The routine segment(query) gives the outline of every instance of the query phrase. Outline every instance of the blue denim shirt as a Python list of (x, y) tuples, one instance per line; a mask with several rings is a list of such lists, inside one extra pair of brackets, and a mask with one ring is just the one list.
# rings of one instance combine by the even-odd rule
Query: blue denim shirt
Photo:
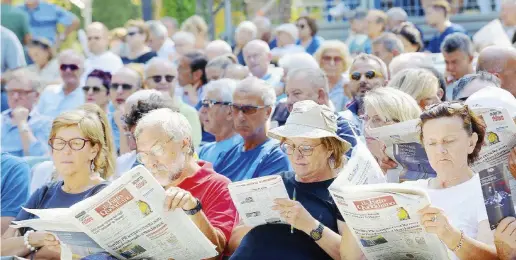
[(67, 95), (64, 94), (62, 85), (47, 86), (43, 92), (42, 92), (38, 103), (35, 109), (41, 114), (50, 117), (53, 119), (63, 112), (71, 110), (77, 108), (85, 103), (85, 98), (83, 90), (79, 87)]
[[(48, 154), (48, 144), (47, 144), (52, 124), (52, 119), (46, 116), (44, 116), (33, 110), (30, 114), (27, 122), (36, 140), (36, 141), (30, 144), (29, 152), (29, 156), (42, 156)], [(1, 127), (1, 146), (2, 152), (7, 152), (15, 156), (24, 156), (22, 143), (20, 134), (17, 126), (12, 124), (11, 113), (11, 108), (1, 113), (0, 117)]]
[(27, 14), (29, 18), (31, 33), (33, 38), (42, 37), (46, 38), (55, 43), (56, 42), (57, 28), (57, 24), (61, 24), (67, 27), (71, 25), (75, 17), (74, 14), (57, 5), (44, 2), (45, 1), (40, 1), (37, 7), (33, 9), (29, 9), (25, 4), (18, 7)]
[[(306, 52), (311, 55), (314, 55), (324, 40), (322, 37), (318, 36), (314, 36), (312, 39), (312, 40), (308, 46), (306, 48)], [(301, 40), (298, 40), (296, 44), (299, 45), (301, 45)]]
[(21, 158), (16, 157), (2, 151), (1, 158), (1, 217), (16, 217), (24, 204), (25, 204), (29, 197), (30, 171), (29, 165)]

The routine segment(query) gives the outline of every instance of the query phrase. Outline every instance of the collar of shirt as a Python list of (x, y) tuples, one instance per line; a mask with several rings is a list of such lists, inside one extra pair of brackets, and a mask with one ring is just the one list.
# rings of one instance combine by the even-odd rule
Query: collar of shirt
[(262, 80), (266, 81), (270, 79), (272, 75), (271, 73), (267, 73), (266, 75), (261, 78)]
[(209, 175), (214, 171), (212, 163), (200, 160), (198, 160), (197, 163), (201, 168), (196, 172), (192, 175), (186, 178), (180, 183), (176, 186), (182, 186), (186, 185), (190, 187), (192, 186), (191, 184), (200, 184), (204, 182), (205, 177)]

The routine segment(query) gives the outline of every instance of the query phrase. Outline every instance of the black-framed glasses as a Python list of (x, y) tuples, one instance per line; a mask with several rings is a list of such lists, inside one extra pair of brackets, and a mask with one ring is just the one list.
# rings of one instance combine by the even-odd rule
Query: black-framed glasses
[(270, 106), (260, 106), (246, 105), (242, 105), (232, 104), (230, 108), (231, 108), (231, 112), (236, 114), (237, 113), (240, 111), (247, 115), (255, 114), (259, 109), (261, 109), (269, 107)]
[(209, 108), (213, 107), (215, 105), (219, 105), (228, 106), (232, 104), (231, 102), (224, 102), (212, 100), (202, 100), (201, 103), (202, 107)]
[(314, 150), (316, 147), (321, 145), (323, 143), (320, 143), (316, 145), (301, 145), (297, 146), (293, 144), (283, 143), (280, 146), (284, 153), (288, 154), (286, 155), (290, 155), (294, 154), (295, 150), (297, 149), (301, 155), (306, 156), (310, 156), (312, 155)]
[(169, 140), (163, 143), (159, 143), (154, 145), (149, 151), (150, 152), (143, 152), (141, 151), (137, 153), (136, 157), (137, 161), (143, 164), (145, 164), (145, 162), (148, 162), (149, 156), (158, 157), (160, 157), (164, 155), (164, 146), (174, 140), (174, 138), (170, 138)]
[(122, 84), (114, 83), (110, 85), (110, 88), (116, 91), (117, 90), (118, 90), (120, 86), (123, 89), (121, 90), (127, 91), (132, 89), (134, 87), (130, 84)]
[(171, 83), (175, 78), (175, 76), (171, 75), (156, 75), (148, 77), (153, 79), (152, 80), (156, 83), (160, 83), (163, 79), (168, 83)]
[(75, 64), (61, 64), (60, 66), (60, 70), (63, 71), (72, 70), (70, 71), (75, 71), (79, 69), (79, 66)]
[(98, 40), (96, 41), (100, 40), (100, 37), (99, 36), (93, 36), (86, 38), (89, 40), (87, 41)]
[(81, 138), (73, 138), (67, 141), (63, 139), (59, 138), (51, 138), (48, 143), (50, 147), (54, 150), (58, 150), (59, 151), (63, 150), (66, 146), (67, 145), (73, 150), (78, 151), (84, 148), (85, 144), (91, 140), (89, 140)]
[[(364, 73), (363, 74), (367, 79), (372, 79), (376, 77), (383, 77), (383, 74), (373, 70), (371, 70)], [(350, 78), (356, 81), (358, 81), (360, 80), (362, 76), (362, 73), (358, 72), (354, 72), (350, 74)]]

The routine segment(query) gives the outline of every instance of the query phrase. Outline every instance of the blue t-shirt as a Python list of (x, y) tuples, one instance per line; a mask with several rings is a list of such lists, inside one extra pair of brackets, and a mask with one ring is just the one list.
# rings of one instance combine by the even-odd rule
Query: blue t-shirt
[(150, 51), (134, 59), (130, 59), (127, 57), (121, 57), (123, 64), (137, 63), (141, 63), (144, 64), (148, 62), (152, 58), (157, 56), (156, 52), (152, 51)]
[[(308, 46), (305, 49), (306, 52), (311, 55), (314, 55), (315, 53), (323, 42), (324, 40), (322, 37), (318, 36), (314, 36), (312, 39), (312, 40)], [(297, 40), (296, 44), (299, 45), (301, 45), (301, 40)]]
[(215, 171), (227, 177), (232, 181), (238, 181), (275, 174), (284, 171), (288, 171), (292, 169), (289, 162), (286, 154), (281, 150), (277, 141), (269, 138), (268, 140), (249, 151), (243, 151), (243, 147), (244, 143), (242, 142), (234, 146), (225, 153), (220, 155), (214, 166)]
[(430, 41), (426, 48), (426, 50), (431, 52), (434, 53), (440, 53), (441, 51), (441, 45), (447, 35), (457, 32), (460, 32), (465, 34), (467, 33), (463, 26), (462, 26), (458, 24), (454, 24), (452, 23), (442, 34), (434, 36)]
[(20, 211), (22, 205), (24, 205), (29, 197), (30, 171), (29, 165), (21, 158), (3, 152), (1, 155), (1, 217), (16, 217)]
[[(75, 194), (71, 194), (66, 192), (62, 190), (63, 181), (57, 181), (44, 186), (35, 191), (27, 202), (24, 206), (25, 208), (34, 209), (63, 208), (68, 208), (73, 205), (85, 199), (94, 195), (104, 188), (109, 184), (106, 182), (101, 183), (83, 192)], [(21, 210), (16, 218), (17, 221), (30, 219), (37, 218), (36, 216), (23, 210)]]
[[(244, 259), (248, 260), (257, 259), (277, 260), (292, 259), (301, 260), (305, 259), (315, 260), (332, 259), (313, 239), (302, 231), (295, 229), (292, 235), (290, 231), (290, 225), (284, 224), (268, 224), (255, 227), (248, 233), (243, 238), (239, 246), (230, 259), (235, 260)], [(326, 227), (339, 234), (338, 229), (337, 220), (344, 221), (328, 190), (334, 179), (330, 179), (325, 181), (310, 183), (300, 183), (295, 180), (295, 174), (292, 172), (283, 172), (279, 174), (282, 178), (290, 198), (296, 189), (296, 198), (313, 217)]]
[(223, 154), (229, 150), (232, 147), (239, 143), (243, 140), (241, 136), (236, 134), (231, 137), (225, 140), (218, 142), (211, 142), (206, 144), (202, 146), (199, 152), (199, 159), (213, 163), (215, 163), (221, 154)]

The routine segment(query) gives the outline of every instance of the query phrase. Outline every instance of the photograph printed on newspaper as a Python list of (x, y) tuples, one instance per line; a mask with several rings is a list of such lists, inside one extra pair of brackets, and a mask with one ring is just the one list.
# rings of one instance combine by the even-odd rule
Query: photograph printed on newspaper
[(420, 215), (416, 212), (430, 204), (427, 193), (422, 189), (391, 183), (387, 184), (380, 184), (349, 186), (344, 189), (330, 188), (330, 192), (342, 215), (366, 258), (372, 260), (381, 260), (418, 259), (424, 260), (443, 259), (449, 259), (447, 248), (435, 234), (431, 234), (426, 232), (420, 221)]

